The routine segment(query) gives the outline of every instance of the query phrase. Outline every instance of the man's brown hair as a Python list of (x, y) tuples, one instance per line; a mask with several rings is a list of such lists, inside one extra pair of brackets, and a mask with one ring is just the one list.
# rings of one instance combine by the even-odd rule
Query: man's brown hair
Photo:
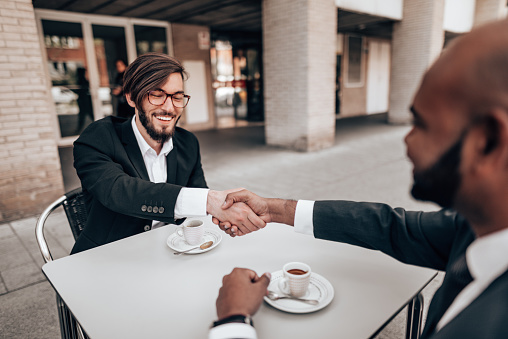
[(180, 73), (183, 81), (187, 77), (187, 73), (181, 63), (173, 57), (162, 53), (148, 53), (140, 56), (129, 65), (125, 71), (124, 76), (124, 82), (123, 89), (124, 93), (129, 94), (131, 99), (136, 105), (136, 107), (142, 107), (143, 99), (148, 92), (162, 87), (172, 73)]

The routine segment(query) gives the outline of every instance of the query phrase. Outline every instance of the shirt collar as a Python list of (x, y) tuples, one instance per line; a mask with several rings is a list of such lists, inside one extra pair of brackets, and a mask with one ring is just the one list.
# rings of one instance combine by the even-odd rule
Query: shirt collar
[[(149, 150), (153, 150), (155, 152), (151, 147), (146, 141), (141, 134), (135, 122), (136, 116), (135, 114), (131, 120), (131, 124), (137, 141), (141, 151), (144, 156)], [(159, 155), (162, 154), (166, 157), (173, 148), (173, 144), (172, 137), (164, 143), (162, 147), (161, 152)]]
[(466, 254), (466, 258), (469, 270), (474, 279), (483, 280), (492, 280), (504, 272), (508, 267), (508, 228), (476, 239), (467, 249)]

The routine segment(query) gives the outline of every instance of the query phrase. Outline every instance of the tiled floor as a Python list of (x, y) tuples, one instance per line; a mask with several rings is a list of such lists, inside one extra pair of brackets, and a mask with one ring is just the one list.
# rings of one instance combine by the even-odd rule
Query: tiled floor
[[(411, 209), (434, 210), (435, 206), (414, 201), (408, 194), (410, 182), (411, 167), (405, 156), (403, 137), (409, 128), (405, 126), (391, 126), (384, 123), (383, 116), (373, 116), (368, 118), (341, 120), (337, 123), (336, 145), (326, 150), (310, 153), (301, 153), (264, 145), (264, 131), (262, 126), (200, 132), (196, 133), (200, 141), (203, 164), (208, 185), (214, 189), (224, 189), (243, 186), (263, 196), (303, 199), (341, 199), (385, 202), (392, 205)], [(40, 268), (43, 262), (35, 240), (34, 229), (37, 219), (33, 217), (0, 225), (0, 338), (59, 338), (59, 331), (54, 292), (42, 273)], [(67, 256), (74, 242), (63, 211), (57, 211), (48, 218), (46, 237), (55, 258)], [(401, 312), (376, 338), (404, 338), (405, 312)], [(73, 188), (79, 183), (70, 162), (72, 158), (70, 150), (61, 150), (67, 190)], [(425, 291), (426, 303), (442, 280), (440, 275)]]

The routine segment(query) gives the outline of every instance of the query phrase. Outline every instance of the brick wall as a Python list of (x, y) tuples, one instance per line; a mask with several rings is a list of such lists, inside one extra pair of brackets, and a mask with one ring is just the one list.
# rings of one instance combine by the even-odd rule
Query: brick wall
[(262, 0), (263, 18), (263, 41), (265, 120), (267, 144), (282, 146), (304, 151), (310, 151), (330, 146), (333, 142), (335, 130), (335, 78), (337, 19), (337, 9), (333, 0)]
[(443, 24), (444, 6), (444, 0), (429, 1), (425, 0), (405, 0), (403, 6), (403, 21), (393, 24), (392, 57), (389, 121), (393, 123), (407, 123), (411, 121), (411, 116), (408, 109), (424, 73), (439, 55), (442, 49), (444, 38)]
[(506, 6), (506, 0), (476, 0), (474, 22), (474, 26), (480, 25), (494, 20), (501, 19), (506, 12), (505, 10)]
[(1, 0), (0, 5), (0, 170), (0, 223), (40, 213), (42, 209), (57, 197), (63, 193), (63, 184), (56, 142), (56, 123), (54, 114), (50, 110), (48, 84), (46, 79), (32, 3), (30, 0), (15, 0), (9, 1)]

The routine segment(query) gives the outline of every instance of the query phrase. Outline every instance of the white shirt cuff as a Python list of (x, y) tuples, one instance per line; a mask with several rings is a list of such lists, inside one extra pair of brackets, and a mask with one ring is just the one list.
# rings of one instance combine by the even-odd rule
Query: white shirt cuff
[(210, 329), (208, 339), (228, 339), (232, 338), (247, 339), (257, 339), (257, 335), (254, 328), (248, 324), (238, 323), (230, 323), (224, 324)]
[(315, 201), (299, 200), (296, 207), (294, 223), (294, 228), (296, 232), (308, 235), (314, 236), (313, 229), (313, 213), (314, 205)]
[(183, 187), (180, 191), (175, 206), (174, 214), (176, 219), (187, 217), (198, 217), (207, 215), (206, 210), (207, 198), (209, 189), (197, 188), (193, 188)]

